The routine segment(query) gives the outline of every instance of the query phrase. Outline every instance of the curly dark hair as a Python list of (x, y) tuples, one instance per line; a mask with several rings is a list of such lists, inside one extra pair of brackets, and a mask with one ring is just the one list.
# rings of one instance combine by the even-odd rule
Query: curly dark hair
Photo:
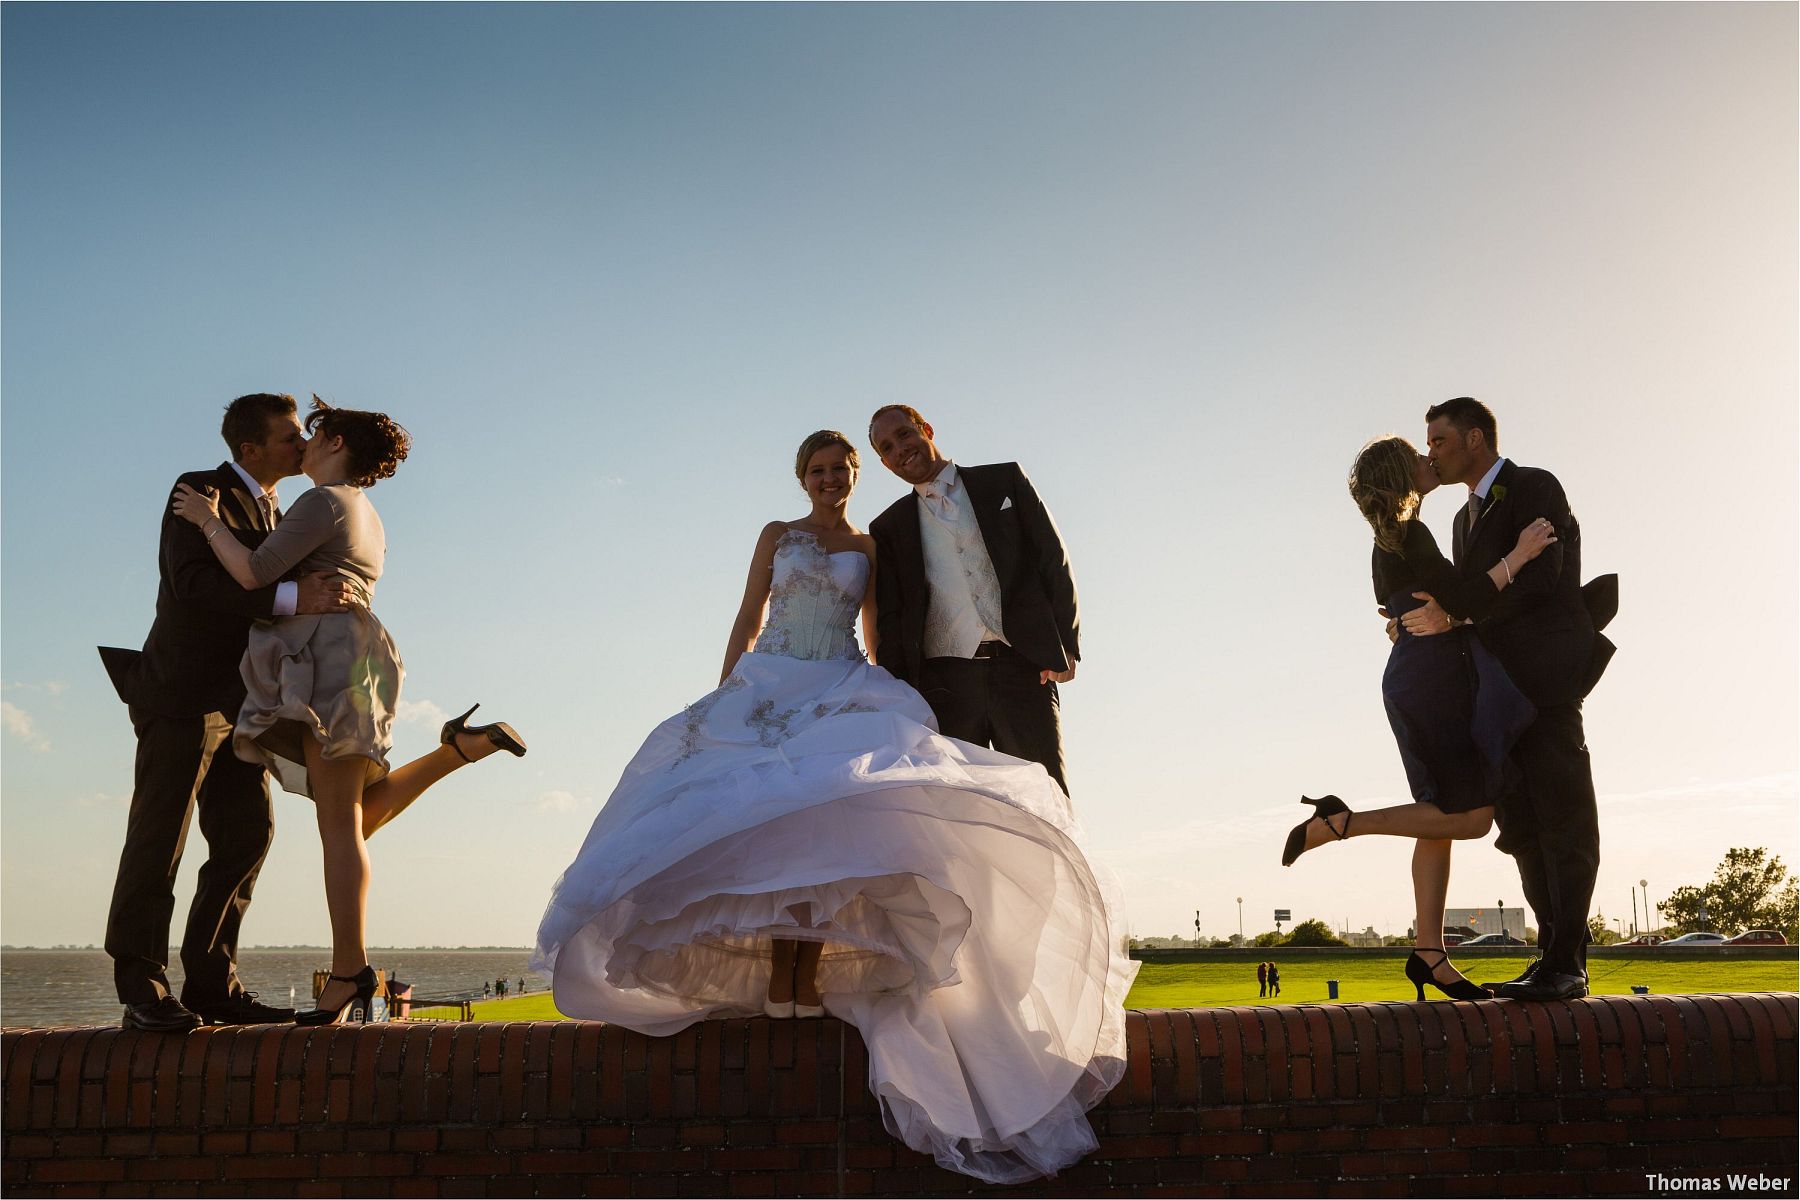
[(394, 475), (400, 462), (406, 459), (412, 440), (406, 430), (384, 413), (336, 408), (314, 394), (312, 409), (304, 423), (309, 435), (342, 436), (348, 449), (351, 474), (348, 482), (363, 488), (371, 487), (379, 480)]

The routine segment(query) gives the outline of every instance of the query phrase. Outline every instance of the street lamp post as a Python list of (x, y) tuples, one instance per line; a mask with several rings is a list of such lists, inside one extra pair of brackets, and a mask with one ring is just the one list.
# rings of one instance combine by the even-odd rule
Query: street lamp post
[(1197, 949), (1200, 943), (1200, 933), (1201, 929), (1200, 912), (1196, 909), (1194, 923), (1194, 944)]
[(1500, 932), (1504, 938), (1507, 933), (1504, 914), (1505, 912), (1505, 907), (1503, 899), (1496, 902), (1499, 910)]
[(1243, 939), (1243, 925), (1242, 912), (1243, 896), (1237, 896), (1236, 901), (1238, 908), (1238, 917), (1239, 933), (1240, 943)]
[(1632, 933), (1635, 935), (1638, 931), (1637, 891), (1633, 888), (1631, 897), (1633, 906), (1632, 910), (1633, 914), (1632, 921)]
[(1652, 921), (1650, 905), (1648, 900), (1646, 879), (1639, 879), (1639, 886), (1643, 891), (1644, 924), (1647, 932), (1653, 932), (1655, 927)]

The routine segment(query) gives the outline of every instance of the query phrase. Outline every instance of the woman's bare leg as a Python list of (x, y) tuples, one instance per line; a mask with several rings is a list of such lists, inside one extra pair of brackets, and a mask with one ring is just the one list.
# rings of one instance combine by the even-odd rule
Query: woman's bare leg
[[(1443, 950), (1443, 924), (1453, 845), (1453, 840), (1420, 838), (1416, 842), (1412, 860), (1412, 874), (1415, 893), (1415, 948)], [(1447, 954), (1429, 954), (1424, 956), (1435, 980), (1446, 985), (1464, 978), (1449, 962)]]
[[(365, 767), (363, 758), (326, 759), (316, 739), (304, 738), (304, 753), (321, 842), (325, 891), (332, 932), (331, 974), (350, 978), (366, 967), (365, 922), (370, 868), (363, 833), (362, 792)], [(350, 984), (330, 980), (318, 999), (319, 1007), (328, 1008), (347, 999), (354, 989)]]
[(771, 1002), (778, 1004), (789, 1003), (795, 999), (795, 964), (798, 946), (792, 939), (772, 939), (772, 959), (771, 974), (766, 998)]
[(817, 1006), (822, 1003), (817, 984), (817, 971), (824, 947), (823, 942), (807, 941), (799, 944), (796, 952), (794, 974), (794, 998), (797, 1004)]
[[(1356, 811), (1349, 815), (1348, 837), (1375, 835), (1401, 836), (1433, 840), (1484, 838), (1491, 827), (1493, 810), (1490, 806), (1463, 813), (1447, 813), (1431, 804), (1415, 802), (1386, 808)], [(1326, 819), (1314, 819), (1309, 823), (1305, 843), (1308, 850), (1336, 840), (1335, 831), (1343, 831), (1347, 814), (1338, 814)]]
[[(381, 780), (367, 787), (363, 797), (362, 834), (366, 838), (389, 822), (435, 783), (469, 763), (449, 745), (440, 745), (432, 751), (395, 769)], [(458, 736), (458, 743), (469, 758), (477, 761), (499, 750), (484, 736), (464, 734)]]

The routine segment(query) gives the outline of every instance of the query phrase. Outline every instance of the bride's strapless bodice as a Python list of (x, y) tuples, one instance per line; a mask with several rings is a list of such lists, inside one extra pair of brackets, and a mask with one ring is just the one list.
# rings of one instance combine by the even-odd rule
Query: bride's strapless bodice
[(778, 539), (773, 561), (773, 575), (767, 620), (753, 648), (757, 652), (808, 660), (857, 659), (863, 657), (854, 630), (867, 585), (869, 569), (867, 557), (859, 551), (828, 552), (816, 536), (806, 531), (790, 529)]

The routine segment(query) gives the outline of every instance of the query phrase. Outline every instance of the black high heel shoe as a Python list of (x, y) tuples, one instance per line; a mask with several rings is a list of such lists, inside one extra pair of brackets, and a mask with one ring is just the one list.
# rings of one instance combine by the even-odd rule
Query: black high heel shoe
[(1405, 972), (1408, 979), (1415, 984), (1418, 1001), (1425, 1000), (1424, 985), (1428, 983), (1452, 999), (1479, 1001), (1494, 998), (1488, 991), (1465, 979), (1459, 979), (1446, 986), (1435, 979), (1432, 968), (1422, 956), (1426, 953), (1438, 954), (1443, 960), (1448, 961), (1447, 951), (1436, 948), (1414, 949), (1406, 961)]
[[(1332, 796), (1316, 799), (1302, 796), (1301, 803), (1312, 805), (1315, 810), (1314, 815), (1293, 828), (1287, 837), (1282, 857), (1282, 866), (1289, 866), (1305, 852), (1306, 830), (1312, 819), (1322, 819), (1338, 840), (1347, 839), (1352, 812), (1339, 798)], [(1346, 817), (1342, 831), (1331, 825), (1328, 817), (1344, 812)]]
[(332, 1009), (318, 1008), (297, 1013), (294, 1019), (298, 1025), (316, 1025), (333, 1024), (342, 1019), (346, 1009), (360, 1010), (365, 1023), (372, 1019), (372, 1003), (376, 982), (376, 974), (371, 966), (366, 966), (354, 976), (329, 975), (329, 981), (339, 981), (354, 984), (357, 990), (350, 997)]
[(485, 736), (491, 744), (516, 756), (523, 757), (528, 748), (512, 728), (503, 722), (477, 726), (468, 726), (467, 720), (479, 706), (478, 702), (463, 714), (445, 723), (441, 729), (440, 744), (449, 745), (467, 762), (476, 761), (463, 752), (456, 740), (457, 735), (464, 733)]

